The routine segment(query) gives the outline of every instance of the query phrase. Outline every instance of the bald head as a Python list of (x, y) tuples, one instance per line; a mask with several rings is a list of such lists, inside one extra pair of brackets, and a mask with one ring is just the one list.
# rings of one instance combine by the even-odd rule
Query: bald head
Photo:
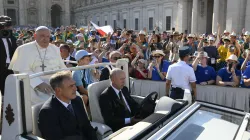
[(124, 71), (119, 68), (115, 68), (111, 71), (110, 76), (110, 78), (112, 82), (112, 84), (115, 88), (119, 90), (123, 88), (125, 86), (125, 82), (126, 76)]

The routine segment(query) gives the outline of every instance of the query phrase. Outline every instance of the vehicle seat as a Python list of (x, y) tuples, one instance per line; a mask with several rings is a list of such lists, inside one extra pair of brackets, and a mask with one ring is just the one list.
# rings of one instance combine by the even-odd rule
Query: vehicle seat
[(165, 96), (163, 97), (161, 97), (157, 103), (155, 109), (155, 111), (153, 112), (157, 113), (161, 113), (168, 114), (180, 108), (181, 108), (182, 104), (182, 102), (179, 102), (175, 100)]
[(106, 88), (110, 86), (110, 80), (104, 80), (106, 81), (97, 82), (92, 84), (88, 86), (89, 102), (90, 109), (91, 113), (92, 121), (102, 123), (104, 123), (104, 120), (102, 116), (101, 111), (99, 104), (99, 98), (101, 94)]
[(110, 86), (110, 80), (104, 80), (106, 81), (97, 82), (90, 85), (88, 87), (89, 103), (92, 120), (91, 124), (94, 128), (97, 127), (99, 128), (97, 130), (98, 134), (98, 138), (101, 139), (102, 139), (108, 136), (113, 133), (111, 128), (109, 126), (105, 125), (105, 123), (101, 113), (101, 110), (99, 104), (99, 98), (101, 94), (106, 88)]
[(38, 121), (40, 109), (41, 109), (44, 103), (38, 103), (40, 104), (33, 105), (32, 108), (32, 119), (33, 133), (35, 136), (41, 137), (41, 133), (38, 127)]

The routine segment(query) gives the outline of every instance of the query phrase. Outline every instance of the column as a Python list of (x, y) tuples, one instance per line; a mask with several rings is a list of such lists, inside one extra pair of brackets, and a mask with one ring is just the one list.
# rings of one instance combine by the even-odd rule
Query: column
[(45, 26), (46, 26), (47, 16), (46, 12), (47, 14), (47, 10), (46, 6), (47, 8), (46, 1), (47, 0), (40, 0), (39, 10), (40, 8), (39, 15), (39, 20), (40, 18), (39, 23), (38, 25)]
[(3, 4), (3, 0), (0, 0), (0, 15), (4, 15), (4, 9)]
[(25, 11), (26, 13), (25, 5), (25, 1), (23, 0), (19, 0), (19, 25), (26, 25), (26, 16)]
[(230, 32), (234, 30), (236, 31), (234, 32), (238, 32), (242, 29), (239, 29), (239, 21), (240, 17), (239, 19), (240, 14), (239, 16), (240, 12), (240, 1), (236, 0), (238, 1), (232, 0), (227, 0), (227, 11), (226, 26), (226, 30)]
[(250, 21), (250, 1), (247, 1), (246, 8), (245, 22), (245, 29), (248, 31), (250, 31), (250, 23), (249, 25)]
[(219, 1), (221, 0), (214, 0), (213, 13), (212, 29), (213, 34), (215, 32), (217, 32), (217, 23), (219, 23), (219, 8), (220, 4)]
[(65, 4), (64, 2), (65, 6), (65, 16), (64, 25), (66, 26), (70, 25), (70, 20), (71, 22), (70, 17), (70, 4), (69, 0), (65, 0)]
[(197, 33), (197, 26), (198, 28), (197, 24), (198, 25), (197, 21), (198, 23), (197, 19), (198, 21), (198, 0), (193, 0), (192, 15), (191, 31), (191, 33)]
[(188, 10), (187, 12), (188, 8), (187, 9), (188, 2), (185, 0), (181, 0), (183, 1), (178, 1), (177, 4), (177, 8), (175, 8), (179, 10), (177, 10), (176, 23), (176, 27), (175, 25), (176, 31), (183, 32), (188, 29)]

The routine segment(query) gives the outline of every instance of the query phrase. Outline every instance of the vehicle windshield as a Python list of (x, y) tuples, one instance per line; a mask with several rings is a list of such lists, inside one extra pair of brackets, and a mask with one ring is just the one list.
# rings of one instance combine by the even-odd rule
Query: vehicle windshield
[(235, 136), (239, 127), (240, 127), (242, 121), (244, 117), (243, 115), (234, 114), (223, 111), (213, 109), (205, 107), (202, 107), (199, 109), (186, 120), (183, 124), (178, 127), (175, 131), (165, 138), (167, 140), (181, 140), (185, 139), (192, 140), (200, 139), (204, 140), (219, 139), (233, 139)]

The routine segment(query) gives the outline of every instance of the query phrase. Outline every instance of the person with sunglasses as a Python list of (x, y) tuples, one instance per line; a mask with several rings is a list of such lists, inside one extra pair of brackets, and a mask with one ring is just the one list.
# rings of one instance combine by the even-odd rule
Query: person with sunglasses
[(165, 55), (163, 51), (161, 50), (156, 50), (152, 52), (152, 55), (153, 59), (151, 63), (149, 65), (148, 75), (148, 79), (150, 79), (156, 81), (165, 81), (165, 77), (167, 73), (169, 65), (170, 65), (170, 62), (169, 62), (165, 60), (163, 60), (163, 59)]
[(225, 86), (238, 87), (240, 83), (240, 80), (241, 72), (238, 70), (236, 68), (238, 61), (238, 59), (236, 55), (233, 54), (229, 56), (230, 57), (226, 59), (227, 65), (227, 67), (225, 67), (219, 70), (218, 73), (216, 80), (216, 84), (219, 86)]
[[(115, 68), (112, 66), (107, 66), (101, 70), (100, 81), (107, 80), (109, 79), (110, 73), (111, 70)], [(123, 55), (118, 51), (112, 51), (109, 55), (109, 61), (112, 63), (116, 63), (118, 59), (121, 59), (121, 55)]]

